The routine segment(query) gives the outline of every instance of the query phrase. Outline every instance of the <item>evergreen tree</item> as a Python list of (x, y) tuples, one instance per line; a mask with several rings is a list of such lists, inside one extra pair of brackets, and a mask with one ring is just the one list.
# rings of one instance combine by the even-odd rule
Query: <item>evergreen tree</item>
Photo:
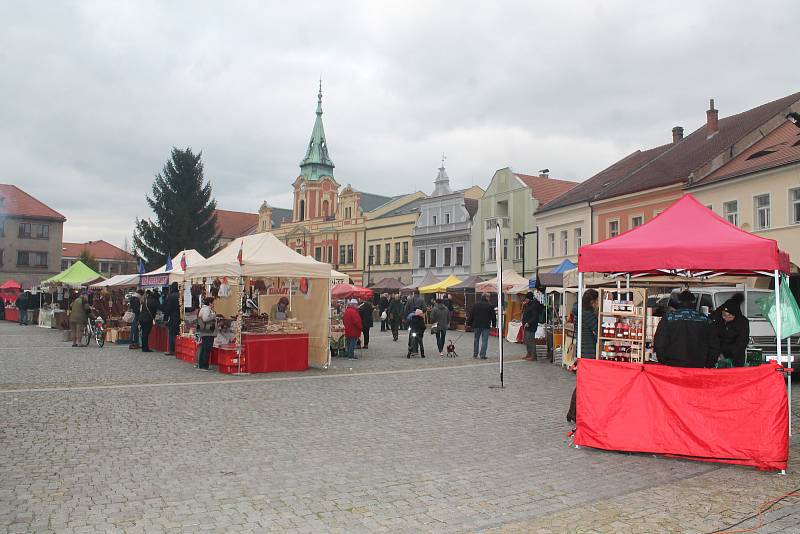
[(202, 255), (208, 257), (217, 247), (219, 238), (215, 216), (216, 202), (212, 196), (211, 182), (204, 183), (202, 153), (194, 154), (191, 149), (181, 150), (173, 147), (170, 158), (165, 165), (161, 173), (156, 175), (152, 188), (152, 196), (146, 196), (147, 203), (155, 214), (155, 221), (137, 219), (134, 240), (135, 251), (143, 258), (149, 269), (163, 265), (168, 254), (173, 258), (183, 249), (194, 249)]

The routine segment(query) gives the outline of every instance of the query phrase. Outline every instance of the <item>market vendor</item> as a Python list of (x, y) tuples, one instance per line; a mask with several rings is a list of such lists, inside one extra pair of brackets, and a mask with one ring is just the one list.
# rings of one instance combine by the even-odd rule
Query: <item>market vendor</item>
[(721, 356), (733, 361), (734, 366), (741, 367), (745, 365), (746, 357), (746, 350), (750, 336), (748, 319), (742, 313), (741, 306), (745, 298), (740, 292), (725, 302), (710, 317), (714, 323), (719, 343)]
[(716, 362), (719, 352), (719, 339), (713, 323), (704, 315), (695, 309), (695, 297), (690, 291), (686, 290), (677, 295), (676, 309), (667, 313), (660, 321), (654, 337), (654, 346), (659, 363), (672, 366), (697, 368), (712, 367)]
[(276, 304), (272, 309), (270, 316), (270, 321), (283, 321), (287, 320), (292, 317), (291, 311), (289, 309), (289, 299), (285, 296), (280, 298)]

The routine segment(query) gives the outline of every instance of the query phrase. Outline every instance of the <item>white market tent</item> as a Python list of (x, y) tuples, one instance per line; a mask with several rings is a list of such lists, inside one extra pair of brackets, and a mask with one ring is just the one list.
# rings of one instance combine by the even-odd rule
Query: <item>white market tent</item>
[[(309, 364), (316, 366), (329, 366), (330, 300), (330, 282), (332, 270), (330, 265), (297, 253), (271, 234), (266, 232), (238, 238), (209, 258), (189, 265), (185, 274), (185, 280), (193, 280), (226, 277), (230, 279), (272, 279), (277, 281), (275, 286), (288, 287), (291, 310), (302, 320), (309, 335)], [(269, 306), (279, 298), (279, 294), (269, 295), (259, 297)], [(305, 283), (292, 283), (303, 279)]]
[(331, 269), (331, 286), (341, 284), (348, 284), (351, 278), (347, 275), (338, 271)]
[(205, 258), (194, 249), (190, 249), (179, 252), (172, 261), (173, 269), (168, 272), (165, 265), (147, 273), (141, 275), (141, 286), (165, 286), (172, 282), (180, 282), (184, 280), (184, 272), (181, 266), (181, 261), (185, 256), (187, 267), (190, 267), (205, 260)]
[(94, 288), (112, 287), (116, 288), (134, 287), (139, 284), (139, 274), (127, 274), (125, 275), (116, 275), (108, 279), (92, 285), (89, 287)]
[[(502, 273), (502, 277), (503, 291), (508, 292), (512, 287), (524, 285), (528, 286), (528, 280), (520, 275), (513, 269), (505, 269)], [(477, 292), (497, 292), (498, 279), (496, 277), (489, 280), (476, 284), (475, 288)]]

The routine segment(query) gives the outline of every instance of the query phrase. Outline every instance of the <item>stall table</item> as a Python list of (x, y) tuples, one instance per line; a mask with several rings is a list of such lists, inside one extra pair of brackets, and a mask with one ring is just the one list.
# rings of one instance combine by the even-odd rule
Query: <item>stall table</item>
[[(241, 371), (251, 373), (285, 372), (292, 371), (303, 371), (308, 369), (308, 335), (305, 331), (295, 333), (243, 334)], [(235, 345), (228, 344), (223, 346), (213, 348), (210, 357), (209, 365), (218, 365), (220, 373), (231, 374), (239, 370)], [(176, 338), (176, 358), (194, 364), (198, 345), (194, 337), (182, 337)]]
[(19, 322), (19, 312), (17, 308), (6, 308), (5, 311), (5, 320), (8, 321), (15, 322)]
[(154, 325), (151, 330), (148, 339), (149, 348), (154, 351), (167, 352), (168, 348), (168, 331), (166, 326)]

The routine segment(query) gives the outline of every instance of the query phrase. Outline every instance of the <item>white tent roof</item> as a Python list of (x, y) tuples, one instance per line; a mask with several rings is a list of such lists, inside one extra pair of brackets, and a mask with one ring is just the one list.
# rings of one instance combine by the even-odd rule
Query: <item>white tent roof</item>
[[(219, 252), (199, 263), (189, 264), (186, 274), (186, 278), (197, 278), (222, 276), (235, 277), (240, 275), (248, 277), (302, 277), (330, 279), (332, 273), (330, 265), (299, 254), (280, 241), (271, 233), (264, 232), (235, 239)], [(244, 262), (240, 265), (237, 258), (241, 249)]]
[(347, 275), (338, 271), (331, 269), (331, 276), (332, 282), (341, 283), (349, 283), (350, 277)]
[(91, 285), (92, 288), (109, 287), (129, 287), (138, 285), (139, 281), (139, 274), (128, 274), (126, 275), (117, 275), (98, 283)]
[[(513, 269), (506, 269), (502, 271), (504, 291), (516, 286), (526, 285), (528, 284), (528, 280), (515, 272)], [(476, 285), (476, 291), (480, 292), (485, 291), (497, 291), (497, 277), (496, 277)]]
[[(172, 260), (173, 269), (168, 273), (171, 275), (183, 275), (184, 273), (181, 267), (181, 260), (185, 254), (187, 266), (188, 268), (205, 260), (205, 258), (194, 249), (190, 249), (188, 250), (182, 251), (175, 256)], [(166, 264), (156, 269), (144, 274), (143, 276), (162, 274), (166, 274)]]

